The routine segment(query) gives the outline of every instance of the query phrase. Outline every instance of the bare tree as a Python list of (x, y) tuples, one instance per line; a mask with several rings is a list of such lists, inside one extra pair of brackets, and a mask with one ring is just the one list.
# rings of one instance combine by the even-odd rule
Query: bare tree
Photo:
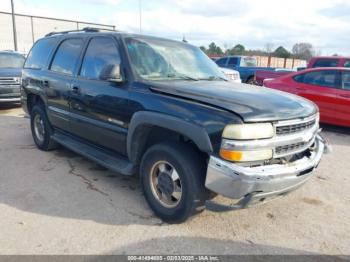
[(308, 60), (313, 56), (315, 55), (315, 51), (311, 43), (298, 43), (294, 45), (292, 49), (292, 52), (295, 58), (300, 59)]
[(266, 43), (264, 46), (264, 50), (269, 54), (271, 54), (273, 52), (274, 44), (270, 42)]

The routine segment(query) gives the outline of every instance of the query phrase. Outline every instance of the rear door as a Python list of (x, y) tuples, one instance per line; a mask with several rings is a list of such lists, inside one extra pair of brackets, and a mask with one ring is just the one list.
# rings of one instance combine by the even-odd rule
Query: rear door
[(316, 103), (320, 110), (321, 121), (335, 124), (337, 121), (337, 113), (338, 115), (337, 105), (338, 93), (340, 85), (340, 71), (336, 70), (319, 70), (317, 71), (310, 72), (296, 76), (294, 80), (297, 84), (292, 87), (291, 91), (296, 94), (306, 98)]
[(72, 133), (90, 142), (113, 150), (126, 155), (126, 145), (127, 127), (130, 117), (130, 113), (128, 110), (128, 91), (126, 83), (118, 83), (100, 80), (100, 73), (106, 66), (111, 65), (121, 64), (121, 59), (117, 41), (113, 37), (107, 36), (98, 36), (90, 39), (82, 61), (81, 68), (79, 73), (73, 84), (75, 91), (72, 95), (70, 107), (72, 120), (71, 125)]
[(65, 131), (70, 131), (69, 120), (69, 106), (72, 82), (74, 73), (77, 67), (84, 43), (83, 38), (69, 38), (60, 42), (53, 57), (47, 73), (43, 79), (43, 84), (46, 90), (46, 94), (48, 102), (48, 110), (51, 123), (55, 126)]
[(338, 113), (339, 125), (345, 125), (349, 127), (350, 127), (350, 71), (342, 71), (342, 88), (340, 89), (339, 90), (337, 108), (338, 106)]

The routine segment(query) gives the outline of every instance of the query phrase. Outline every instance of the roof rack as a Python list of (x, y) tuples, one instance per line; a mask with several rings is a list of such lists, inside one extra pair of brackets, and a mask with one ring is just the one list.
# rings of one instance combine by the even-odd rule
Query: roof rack
[(77, 30), (60, 31), (56, 32), (51, 32), (45, 35), (45, 37), (54, 36), (52, 35), (60, 34), (64, 34), (80, 32), (87, 32), (85, 33), (97, 32), (106, 31), (117, 32), (117, 30), (101, 28), (87, 27), (85, 27), (85, 28)]

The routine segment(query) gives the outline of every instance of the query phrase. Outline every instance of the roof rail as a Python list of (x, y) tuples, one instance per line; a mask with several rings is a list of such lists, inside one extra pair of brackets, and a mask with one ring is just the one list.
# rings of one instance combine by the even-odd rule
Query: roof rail
[(89, 27), (85, 27), (85, 28), (77, 30), (60, 31), (56, 32), (51, 32), (45, 35), (45, 37), (54, 36), (52, 35), (60, 34), (64, 34), (80, 32), (87, 32), (85, 33), (92, 32), (96, 32), (107, 31), (116, 32), (116, 30), (111, 29), (99, 28)]

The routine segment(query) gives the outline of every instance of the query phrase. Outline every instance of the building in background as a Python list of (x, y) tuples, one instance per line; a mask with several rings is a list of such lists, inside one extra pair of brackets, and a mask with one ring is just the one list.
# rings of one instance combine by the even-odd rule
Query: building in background
[[(94, 23), (79, 21), (70, 20), (53, 18), (36, 16), (32, 16), (20, 14), (16, 14), (15, 17), (16, 24), (17, 38), (18, 52), (26, 54), (28, 53), (33, 43), (38, 39), (46, 35), (47, 33), (55, 31), (76, 30), (85, 28), (86, 27), (94, 27), (115, 30), (115, 25), (110, 25)], [(0, 50), (14, 50), (14, 46), (13, 31), (11, 13), (5, 12), (0, 12)]]

